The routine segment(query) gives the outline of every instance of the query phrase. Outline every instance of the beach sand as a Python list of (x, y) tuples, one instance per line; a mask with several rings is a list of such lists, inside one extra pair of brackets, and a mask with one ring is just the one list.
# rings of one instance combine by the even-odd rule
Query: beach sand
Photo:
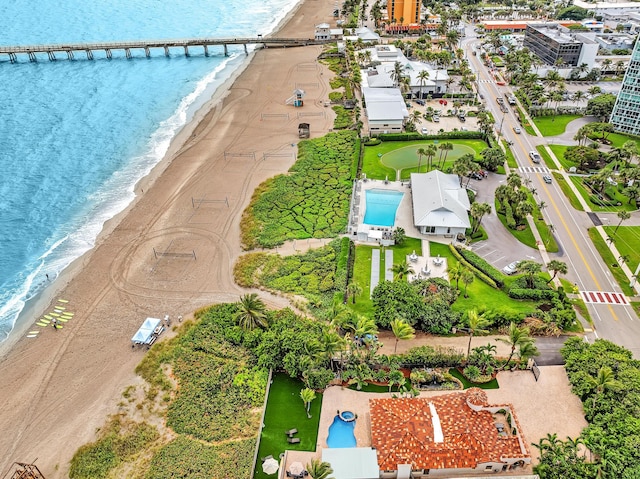
[[(322, 51), (320, 46), (287, 49), (266, 49), (257, 51), (244, 70), (199, 112), (196, 119), (177, 137), (167, 158), (137, 187), (138, 199), (121, 215), (107, 224), (94, 249), (70, 266), (41, 299), (29, 308), (34, 320), (17, 328), (15, 344), (5, 348), (0, 364), (0, 474), (4, 474), (14, 462), (35, 462), (48, 479), (68, 477), (68, 463), (77, 448), (95, 438), (95, 430), (103, 425), (107, 415), (116, 411), (124, 387), (141, 382), (133, 370), (145, 353), (144, 349), (132, 349), (130, 339), (146, 317), (183, 316), (186, 320), (196, 308), (219, 302), (234, 302), (244, 291), (233, 283), (232, 266), (241, 253), (239, 220), (257, 184), (288, 169), (295, 160), (299, 121), (311, 123), (311, 137), (320, 137), (330, 130), (334, 116), (332, 110), (323, 106), (328, 99), (330, 71), (315, 60)], [(326, 0), (306, 0), (287, 20), (277, 36), (312, 38), (315, 24), (331, 21), (332, 3)], [(76, 314), (61, 330), (32, 326), (44, 311), (50, 311), (57, 298), (69, 300), (65, 307)], [(284, 104), (296, 87), (305, 90), (304, 107), (298, 108)], [(269, 307), (286, 307), (287, 299), (259, 292)], [(42, 329), (37, 338), (27, 340), (21, 330)], [(174, 256), (156, 256), (153, 251), (178, 254)]]

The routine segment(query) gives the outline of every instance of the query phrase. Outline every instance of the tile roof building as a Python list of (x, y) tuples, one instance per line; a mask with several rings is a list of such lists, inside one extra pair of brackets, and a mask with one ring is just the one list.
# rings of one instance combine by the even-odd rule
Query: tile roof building
[(499, 472), (518, 468), (531, 462), (530, 454), (511, 405), (488, 405), (485, 392), (477, 388), (472, 388), (466, 391), (427, 398), (404, 398), (370, 399), (370, 408), (372, 447), (376, 448), (382, 477), (400, 470), (411, 470), (413, 475), (419, 475), (446, 471), (458, 474), (485, 472)]

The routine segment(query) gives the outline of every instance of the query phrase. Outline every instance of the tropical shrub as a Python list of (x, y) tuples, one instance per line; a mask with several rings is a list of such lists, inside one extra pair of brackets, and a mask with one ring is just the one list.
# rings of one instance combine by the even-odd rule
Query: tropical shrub
[(333, 237), (343, 232), (346, 228), (349, 204), (352, 187), (351, 178), (351, 166), (357, 159), (359, 145), (356, 132), (347, 131), (331, 133), (321, 138), (301, 141), (298, 145), (298, 160), (286, 175), (279, 175), (264, 182), (255, 190), (250, 203), (243, 213), (241, 225), (241, 238), (244, 249), (250, 249), (260, 247), (273, 248), (288, 240), (297, 239)]
[(391, 356), (396, 360), (404, 367), (448, 368), (457, 367), (466, 359), (465, 355), (456, 348), (451, 348), (436, 346), (428, 346), (426, 345), (413, 348), (401, 355), (395, 355)]
[(470, 250), (458, 247), (456, 248), (462, 257), (469, 263), (493, 280), (498, 288), (502, 287), (504, 283), (505, 275), (486, 261), (486, 260)]
[(488, 285), (495, 289), (499, 289), (499, 288), (495, 281), (491, 278), (485, 274), (464, 258), (458, 250), (453, 244), (449, 244), (449, 248), (456, 259), (463, 265), (473, 272), (477, 277)]

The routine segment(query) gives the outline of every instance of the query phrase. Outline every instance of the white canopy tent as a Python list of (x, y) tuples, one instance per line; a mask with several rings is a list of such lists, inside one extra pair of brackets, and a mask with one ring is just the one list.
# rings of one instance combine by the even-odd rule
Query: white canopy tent
[(162, 320), (157, 318), (147, 318), (138, 330), (131, 339), (134, 344), (141, 345), (149, 345), (153, 343), (155, 339), (156, 335), (156, 330), (160, 325)]

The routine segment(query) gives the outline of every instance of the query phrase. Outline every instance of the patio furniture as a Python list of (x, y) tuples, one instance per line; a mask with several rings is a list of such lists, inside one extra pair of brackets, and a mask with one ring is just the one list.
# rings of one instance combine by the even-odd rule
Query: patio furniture
[(284, 432), (284, 433), (290, 437), (291, 437), (297, 433), (299, 431), (295, 428), (294, 428)]
[(299, 444), (300, 442), (300, 438), (289, 437), (288, 440), (287, 438), (288, 443), (293, 444)]

